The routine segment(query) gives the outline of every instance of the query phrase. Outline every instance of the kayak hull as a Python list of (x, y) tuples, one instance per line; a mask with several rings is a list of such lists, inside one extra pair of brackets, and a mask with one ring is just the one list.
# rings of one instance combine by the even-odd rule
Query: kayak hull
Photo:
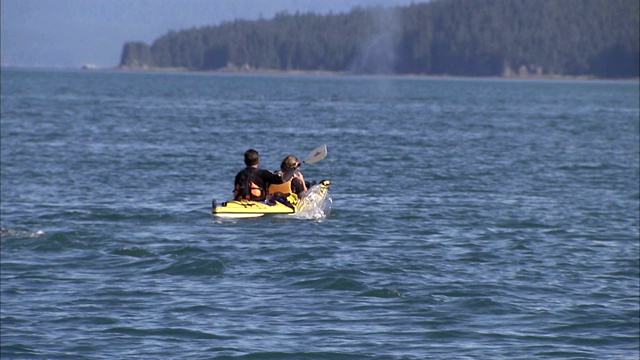
[[(217, 217), (222, 218), (240, 219), (243, 218), (254, 218), (272, 214), (287, 214), (292, 215), (300, 212), (311, 205), (309, 199), (303, 198), (299, 200), (294, 194), (292, 199), (291, 195), (288, 199), (282, 199), (263, 201), (239, 200), (229, 200), (218, 205), (214, 199), (212, 205), (212, 214)], [(330, 180), (323, 180), (318, 184), (314, 185), (310, 190), (315, 194), (313, 201), (317, 202), (322, 200), (327, 196), (330, 184)]]

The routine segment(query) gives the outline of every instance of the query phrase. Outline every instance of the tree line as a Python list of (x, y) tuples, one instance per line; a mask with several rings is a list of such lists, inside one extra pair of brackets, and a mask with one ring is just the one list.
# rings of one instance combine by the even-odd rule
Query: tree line
[(239, 20), (198, 28), (170, 32), (154, 41), (151, 45), (141, 42), (129, 42), (124, 45), (120, 64), (121, 68), (178, 68), (197, 71), (222, 70), (324, 71), (375, 74), (413, 74), (479, 76), (581, 75), (612, 78), (640, 76), (639, 2), (635, 0), (434, 0), (430, 2), (387, 8), (356, 8), (347, 13), (321, 15), (313, 13), (279, 13), (273, 19)]

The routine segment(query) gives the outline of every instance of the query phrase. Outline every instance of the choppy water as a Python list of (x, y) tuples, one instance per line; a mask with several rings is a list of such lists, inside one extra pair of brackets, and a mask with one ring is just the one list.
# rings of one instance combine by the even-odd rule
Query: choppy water
[[(638, 359), (639, 343), (639, 171), (639, 82), (565, 81), (521, 81), (452, 79), (56, 71), (2, 69), (1, 124), (1, 356), (7, 359), (235, 359)], [(244, 151), (252, 146), (262, 153), (262, 166), (274, 170), (288, 152), (302, 157), (324, 142), (330, 150), (326, 160), (302, 167), (308, 180), (332, 179), (332, 212), (320, 219), (269, 217), (252, 220), (217, 220), (209, 215), (211, 199), (227, 200)]]

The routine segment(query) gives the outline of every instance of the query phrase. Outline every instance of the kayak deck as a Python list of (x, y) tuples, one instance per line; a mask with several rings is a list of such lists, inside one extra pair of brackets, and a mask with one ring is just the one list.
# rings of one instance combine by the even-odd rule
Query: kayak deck
[(238, 200), (231, 200), (224, 202), (219, 205), (213, 199), (212, 206), (212, 215), (222, 218), (230, 218), (234, 219), (241, 218), (251, 218), (260, 217), (269, 214), (293, 214), (298, 213), (311, 206), (315, 203), (323, 201), (327, 194), (330, 184), (330, 180), (323, 180), (309, 189), (308, 194), (312, 196), (306, 196), (300, 199), (294, 194), (290, 195), (285, 198), (271, 199), (264, 201)]

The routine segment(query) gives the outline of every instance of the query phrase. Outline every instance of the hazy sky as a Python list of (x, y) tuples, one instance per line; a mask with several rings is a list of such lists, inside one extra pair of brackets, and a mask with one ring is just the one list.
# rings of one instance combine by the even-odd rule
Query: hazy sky
[(56, 67), (79, 67), (84, 64), (93, 64), (103, 67), (113, 67), (118, 65), (124, 43), (130, 41), (143, 41), (149, 43), (171, 30), (179, 30), (208, 25), (213, 25), (238, 18), (248, 19), (271, 18), (277, 13), (285, 11), (290, 13), (301, 12), (330, 13), (347, 12), (355, 6), (367, 7), (377, 5), (392, 6), (423, 2), (429, 0), (0, 0), (1, 31), (0, 52), (2, 65)]

